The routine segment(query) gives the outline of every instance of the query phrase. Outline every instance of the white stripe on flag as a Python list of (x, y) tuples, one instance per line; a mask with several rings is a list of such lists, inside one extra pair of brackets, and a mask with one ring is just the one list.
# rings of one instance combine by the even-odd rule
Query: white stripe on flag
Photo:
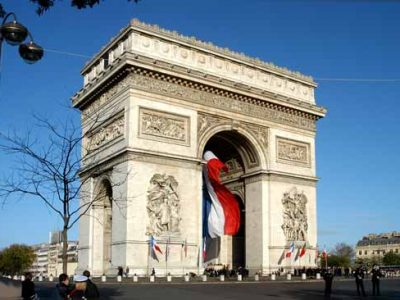
[(203, 168), (204, 178), (206, 185), (211, 201), (211, 206), (210, 213), (208, 217), (208, 231), (209, 235), (213, 238), (218, 237), (224, 235), (224, 231), (225, 219), (223, 208), (217, 197), (217, 196), (209, 180), (208, 173), (207, 164)]

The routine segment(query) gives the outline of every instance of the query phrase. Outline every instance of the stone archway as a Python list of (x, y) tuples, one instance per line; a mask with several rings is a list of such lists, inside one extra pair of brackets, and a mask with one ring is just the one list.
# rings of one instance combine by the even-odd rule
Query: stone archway
[(204, 152), (210, 150), (223, 162), (228, 166), (230, 172), (221, 174), (221, 179), (231, 191), (234, 195), (239, 204), (241, 212), (241, 225), (238, 233), (234, 236), (223, 236), (221, 240), (221, 250), (218, 262), (229, 266), (233, 268), (242, 267), (246, 267), (246, 215), (245, 178), (250, 168), (260, 163), (259, 155), (255, 148), (248, 138), (236, 131), (225, 130), (227, 131), (221, 131), (213, 135), (206, 143), (204, 148)]

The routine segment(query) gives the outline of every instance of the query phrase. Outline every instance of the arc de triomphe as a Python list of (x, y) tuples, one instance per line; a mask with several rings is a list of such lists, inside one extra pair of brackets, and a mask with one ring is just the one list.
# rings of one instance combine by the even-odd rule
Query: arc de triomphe
[[(73, 105), (81, 110), (83, 135), (82, 191), (81, 204), (95, 202), (80, 222), (79, 245), (79, 271), (89, 268), (94, 276), (106, 273), (115, 275), (118, 267), (129, 268), (131, 274), (147, 274), (152, 267), (159, 274), (179, 274), (202, 270), (202, 155), (205, 150), (211, 150), (229, 166), (229, 172), (223, 175), (223, 180), (235, 195), (242, 210), (242, 222), (240, 231), (235, 237), (222, 237), (220, 258), (216, 262), (232, 267), (245, 266), (252, 272), (261, 271), (267, 273), (282, 268), (316, 266), (316, 172), (315, 149), (316, 121), (325, 115), (326, 110), (316, 105), (314, 95), (316, 84), (311, 78), (214, 45), (134, 20), (83, 67), (84, 86), (73, 98)], [(155, 259), (149, 256), (149, 238), (153, 234), (163, 252)], [(305, 245), (307, 253), (301, 257), (295, 252), (290, 259), (284, 256), (293, 240), (297, 250)]]

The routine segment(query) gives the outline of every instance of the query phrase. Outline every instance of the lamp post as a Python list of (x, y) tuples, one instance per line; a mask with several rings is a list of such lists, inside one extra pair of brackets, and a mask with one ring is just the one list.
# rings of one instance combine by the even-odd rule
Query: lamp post
[[(34, 44), (32, 36), (26, 27), (19, 23), (17, 21), (16, 15), (10, 11), (4, 18), (1, 25), (0, 30), (0, 58), (1, 54), (3, 41), (5, 41), (10, 45), (14, 46), (19, 45), (19, 53), (23, 60), (27, 63), (32, 64), (36, 62), (42, 58), (44, 53), (43, 48), (35, 43)], [(15, 19), (10, 22), (5, 23), (9, 17), (13, 17)], [(23, 43), (27, 37), (28, 35), (30, 39), (28, 43)]]

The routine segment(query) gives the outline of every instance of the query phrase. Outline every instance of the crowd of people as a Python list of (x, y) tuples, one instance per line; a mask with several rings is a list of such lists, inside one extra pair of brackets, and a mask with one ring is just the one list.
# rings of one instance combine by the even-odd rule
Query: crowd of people
[(247, 277), (249, 273), (249, 270), (240, 266), (236, 268), (232, 269), (229, 269), (229, 266), (225, 265), (221, 267), (209, 266), (205, 268), (203, 274), (208, 276), (209, 277), (218, 277), (222, 275), (226, 277), (233, 277), (238, 275), (242, 275), (243, 277)]
[[(56, 286), (56, 292), (58, 299), (65, 300), (92, 300), (99, 299), (100, 295), (97, 286), (90, 280), (90, 272), (85, 270), (82, 275), (75, 275), (73, 278), (74, 283), (72, 284), (68, 275), (63, 273), (59, 275), (59, 281)], [(355, 279), (357, 294), (364, 297), (366, 296), (364, 285), (364, 279), (369, 275), (365, 268), (359, 267), (351, 272), (348, 268), (344, 268), (344, 275), (340, 268), (315, 269), (294, 269), (294, 276), (305, 273), (308, 277), (312, 277), (319, 273), (321, 274), (325, 282), (325, 296), (330, 297), (332, 290), (332, 286), (335, 276), (344, 276), (348, 277), (353, 276)], [(218, 277), (222, 275), (229, 277), (240, 275), (247, 277), (249, 273), (248, 269), (241, 267), (230, 269), (229, 266), (222, 265), (220, 266), (210, 266), (206, 267), (203, 274), (212, 277)], [(25, 279), (22, 283), (22, 298), (25, 300), (31, 300), (38, 299), (35, 290), (35, 286), (33, 282), (31, 273), (25, 273)], [(379, 266), (374, 265), (370, 272), (372, 284), (372, 295), (380, 296), (380, 278), (385, 277)], [(273, 273), (280, 276), (285, 271), (281, 269)], [(119, 268), (118, 275), (122, 276), (122, 268)], [(155, 276), (154, 267), (151, 274)], [(129, 273), (129, 269), (126, 270), (126, 277)]]
[[(62, 300), (92, 300), (99, 299), (100, 295), (97, 286), (91, 281), (90, 276), (90, 271), (85, 270), (82, 275), (75, 275), (73, 278), (74, 283), (72, 284), (68, 275), (64, 273), (59, 275), (59, 281), (56, 285), (55, 298)], [(32, 280), (32, 273), (25, 273), (25, 279), (22, 283), (22, 290), (21, 295), (24, 300), (33, 300), (38, 299), (37, 295), (35, 291), (35, 286)]]
[[(362, 267), (357, 267), (352, 273), (355, 279), (356, 287), (358, 296), (367, 297), (365, 290), (364, 285), (364, 279), (368, 273), (366, 269)], [(380, 279), (383, 275), (378, 265), (374, 265), (370, 273), (371, 277), (372, 285), (372, 292), (373, 296), (380, 296)], [(323, 271), (323, 277), (325, 281), (325, 296), (330, 297), (332, 291), (332, 287), (333, 279), (335, 275), (331, 267)]]

